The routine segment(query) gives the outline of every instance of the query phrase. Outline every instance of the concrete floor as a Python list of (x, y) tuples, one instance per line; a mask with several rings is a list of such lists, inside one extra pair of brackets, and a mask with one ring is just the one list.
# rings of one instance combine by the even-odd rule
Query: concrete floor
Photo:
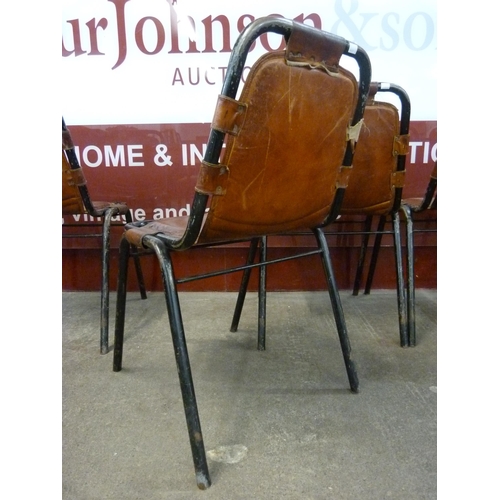
[(256, 350), (257, 303), (255, 294), (248, 294), (238, 333), (228, 332), (236, 293), (181, 293), (181, 302), (199, 410), (212, 481), (210, 490), (197, 490), (163, 296), (160, 292), (152, 294), (143, 302), (135, 292), (128, 295), (123, 368), (121, 373), (112, 372), (112, 354), (99, 355), (99, 293), (63, 292), (63, 500), (251, 499), (420, 500), (437, 498), (436, 403), (437, 291), (417, 290), (417, 348), (399, 348), (396, 300), (395, 291), (374, 291), (371, 295), (354, 297), (346, 290), (341, 296), (360, 382), (360, 393), (350, 393), (327, 292), (268, 293), (267, 351)]

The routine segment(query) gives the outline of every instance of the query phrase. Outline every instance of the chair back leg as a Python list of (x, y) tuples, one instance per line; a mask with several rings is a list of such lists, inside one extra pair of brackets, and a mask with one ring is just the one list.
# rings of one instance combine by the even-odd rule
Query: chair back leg
[[(120, 210), (111, 208), (105, 212), (103, 220), (102, 233), (102, 255), (101, 259), (102, 263), (101, 268), (102, 275), (101, 280), (101, 315), (100, 338), (100, 350), (101, 354), (105, 354), (109, 352), (109, 280), (110, 254), (110, 236), (112, 217), (118, 214)], [(145, 289), (144, 280), (137, 250), (132, 249), (132, 255), (134, 262), (142, 300), (147, 298)], [(130, 210), (126, 215), (126, 221), (131, 222)]]
[[(133, 259), (136, 272), (141, 299), (146, 300), (147, 296), (142, 269), (138, 252), (137, 248), (133, 245), (130, 250), (131, 251), (131, 255)], [(125, 215), (127, 224), (132, 222), (132, 218), (130, 210), (128, 210)]]
[[(230, 329), (231, 332), (236, 332), (238, 328), (239, 323), (245, 299), (252, 268), (248, 268), (243, 271), (242, 279), (240, 286), (236, 304)], [(259, 238), (255, 238), (251, 240), (248, 253), (246, 265), (250, 265), (254, 263), (255, 258), (260, 239)]]
[(365, 218), (364, 228), (362, 242), (360, 249), (360, 254), (358, 260), (357, 268), (352, 292), (354, 296), (358, 295), (363, 273), (365, 259), (369, 241), (371, 227), (373, 216), (369, 215)]
[[(266, 324), (266, 298), (267, 290), (266, 286), (267, 276), (267, 266), (264, 265), (260, 267), (259, 274), (258, 312), (258, 350), (265, 350)], [(260, 262), (267, 262), (267, 237), (265, 236), (260, 239)]]
[[(376, 231), (375, 239), (371, 257), (370, 262), (369, 269), (365, 286), (364, 293), (366, 295), (370, 294), (379, 253), (380, 248), (384, 229), (386, 221), (386, 216), (380, 216)], [(366, 229), (370, 232), (370, 227)]]
[(358, 392), (359, 383), (355, 366), (350, 356), (351, 350), (345, 319), (338, 290), (334, 276), (333, 268), (329, 252), (329, 248), (323, 231), (319, 228), (313, 229), (318, 245), (321, 250), (322, 261), (326, 277), (328, 290), (335, 320), (342, 351), (351, 390), (354, 392)]

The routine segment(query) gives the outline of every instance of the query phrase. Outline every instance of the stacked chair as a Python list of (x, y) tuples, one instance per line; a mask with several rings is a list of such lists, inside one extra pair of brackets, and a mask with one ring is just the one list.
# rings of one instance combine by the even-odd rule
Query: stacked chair
[[(370, 85), (369, 97), (364, 112), (364, 116), (352, 169), (339, 213), (340, 217), (334, 221), (328, 229), (333, 230), (335, 234), (363, 234), (363, 239), (357, 269), (353, 294), (357, 295), (362, 275), (370, 235), (376, 234), (373, 257), (370, 268), (370, 277), (372, 277), (379, 247), (387, 217), (391, 217), (394, 243), (396, 268), (400, 345), (404, 347), (409, 346), (406, 296), (402, 252), (399, 213), (405, 176), (405, 162), (409, 147), (410, 101), (404, 89), (394, 84), (374, 82)], [(251, 271), (247, 271), (242, 280), (232, 323), (232, 332), (237, 330)], [(364, 231), (358, 232), (337, 230), (344, 218), (351, 216), (365, 216)], [(375, 100), (376, 94), (389, 91), (400, 99), (401, 111), (391, 103)], [(265, 268), (262, 269), (259, 290), (260, 299), (265, 305)], [(260, 260), (265, 261), (267, 257), (266, 238), (261, 238), (260, 243)], [(371, 229), (374, 216), (379, 216), (380, 220), (376, 232)], [(251, 248), (249, 254), (249, 262), (254, 260), (255, 250)], [(264, 330), (260, 335), (264, 339)]]
[[(378, 258), (383, 235), (388, 233), (384, 228), (388, 216), (392, 216), (392, 233), (394, 238), (401, 345), (412, 347), (416, 346), (415, 276), (414, 233), (428, 231), (436, 232), (436, 228), (432, 229), (415, 229), (414, 224), (418, 219), (418, 215), (430, 211), (437, 213), (437, 161), (433, 166), (425, 192), (422, 197), (410, 198), (402, 198), (401, 190), (404, 185), (405, 163), (405, 156), (408, 152), (410, 109), (410, 101), (405, 91), (395, 84), (373, 84), (370, 93), (370, 100), (365, 109), (364, 124), (368, 127), (372, 120), (371, 116), (376, 107), (383, 106), (389, 110), (390, 105), (386, 103), (377, 103), (371, 99), (375, 91), (394, 92), (401, 100), (400, 136), (394, 136), (394, 154), (397, 159), (397, 165), (394, 170), (393, 195), (389, 211), (381, 210), (367, 210), (362, 242), (353, 291), (354, 296), (358, 294), (370, 235), (376, 234), (364, 290), (365, 295), (370, 293)], [(341, 213), (346, 214), (363, 214), (355, 200), (363, 197), (363, 183), (373, 189), (372, 178), (365, 160), (369, 159), (372, 165), (382, 165), (382, 162), (374, 161), (373, 148), (374, 139), (367, 136), (367, 129), (363, 127), (356, 152), (355, 166), (351, 175), (348, 188), (345, 195)], [(404, 249), (398, 211), (403, 214), (406, 225), (406, 273), (404, 267), (402, 253)], [(379, 218), (376, 231), (371, 230), (372, 220), (377, 214)], [(377, 142), (381, 148), (384, 140)], [(372, 195), (376, 196), (379, 191), (375, 190)], [(429, 222), (429, 218), (425, 218), (425, 222)]]
[[(154, 254), (158, 260), (164, 286), (166, 304), (181, 389), (197, 484), (201, 490), (211, 485), (196, 400), (177, 289), (177, 284), (185, 281), (254, 268), (317, 254), (321, 258), (350, 388), (354, 392), (358, 392), (358, 380), (329, 251), (323, 229), (338, 217), (351, 170), (355, 147), (360, 131), (371, 78), (370, 62), (365, 50), (342, 38), (289, 20), (269, 17), (255, 20), (242, 32), (232, 51), (222, 91), (217, 101), (206, 151), (194, 190), (191, 215), (182, 217), (127, 224), (121, 242), (113, 366), (114, 371), (121, 371), (123, 359), (128, 265), (130, 254), (136, 246)], [(195, 252), (198, 247), (250, 241), (250, 259), (246, 265), (182, 278), (176, 277), (172, 257), (178, 251)], [(317, 249), (279, 259), (252, 261), (259, 245), (269, 235), (285, 234), (297, 230), (309, 230), (317, 242)], [(242, 90), (238, 93), (247, 54), (256, 38), (268, 31), (282, 35), (286, 41), (286, 50), (264, 54), (252, 67)], [(339, 64), (343, 58), (353, 59), (359, 66), (359, 80)], [(258, 314), (265, 314), (265, 294), (262, 295)], [(258, 347), (264, 348), (259, 324)]]
[[(408, 341), (407, 345), (413, 348), (416, 344), (416, 329), (415, 276), (414, 232), (436, 232), (438, 228), (430, 229), (415, 229), (414, 224), (421, 221), (415, 220), (415, 216), (430, 211), (437, 213), (437, 160), (433, 166), (425, 192), (422, 197), (408, 198), (402, 198), (400, 206), (400, 210), (403, 214), (406, 225), (406, 279), (404, 287), (406, 295), (406, 304), (407, 324), (406, 328)], [(381, 243), (381, 239), (377, 237), (374, 244), (369, 271), (366, 282), (364, 293), (370, 294), (372, 282), (378, 259), (378, 256)], [(379, 223), (380, 234), (382, 234), (383, 223), (385, 222), (381, 216)], [(395, 239), (395, 245), (402, 246), (401, 242)], [(402, 278), (398, 273), (398, 284)], [(364, 242), (362, 252), (367, 248)], [(429, 222), (428, 218), (421, 222)], [(400, 240), (402, 234), (398, 231)]]
[[(407, 258), (408, 263), (407, 274), (408, 314), (408, 333), (410, 346), (415, 346), (416, 342), (416, 324), (415, 301), (415, 274), (414, 265), (415, 261), (414, 252), (414, 233), (418, 231), (428, 231), (425, 229), (414, 229), (415, 216), (430, 211), (434, 211), (437, 217), (437, 161), (436, 161), (431, 172), (427, 187), (423, 197), (419, 198), (404, 198), (401, 205), (401, 208), (406, 220)], [(433, 232), (437, 231), (437, 225)]]
[[(100, 350), (101, 354), (109, 353), (109, 273), (110, 251), (110, 233), (112, 222), (112, 218), (118, 215), (125, 215), (126, 221), (131, 222), (130, 210), (124, 202), (112, 202), (92, 201), (83, 171), (76, 155), (72, 138), (63, 118), (62, 123), (62, 215), (87, 214), (95, 218), (99, 218), (100, 222), (76, 225), (66, 224), (65, 228), (75, 226), (80, 229), (72, 233), (66, 232), (61, 235), (67, 238), (98, 238), (101, 243), (102, 252), (101, 259), (101, 312), (100, 335)], [(134, 250), (133, 254), (141, 296), (145, 300), (146, 294), (142, 272), (137, 252)], [(81, 231), (82, 227), (86, 229), (91, 228), (99, 228), (98, 233), (94, 231), (90, 233)]]
[[(371, 86), (369, 101), (365, 109), (364, 122), (357, 148), (354, 166), (341, 210), (343, 216), (365, 216), (363, 236), (353, 289), (353, 295), (358, 294), (363, 272), (370, 236), (375, 234), (375, 241), (366, 284), (365, 293), (369, 293), (371, 286), (376, 263), (383, 235), (388, 233), (384, 229), (388, 217), (392, 220), (392, 230), (388, 232), (393, 235), (396, 269), (400, 346), (405, 347), (409, 346), (408, 331), (408, 318), (399, 211), (401, 207), (402, 193), (405, 181), (405, 167), (406, 157), (409, 151), (409, 133), (411, 106), (409, 97), (403, 88), (395, 84), (374, 82)], [(400, 112), (394, 104), (375, 99), (376, 95), (383, 92), (395, 94), (400, 101)], [(378, 216), (379, 220), (376, 230), (372, 230), (373, 218)]]

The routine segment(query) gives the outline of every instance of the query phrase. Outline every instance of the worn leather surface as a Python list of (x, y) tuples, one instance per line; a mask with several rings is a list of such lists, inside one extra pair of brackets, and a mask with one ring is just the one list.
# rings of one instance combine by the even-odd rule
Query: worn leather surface
[[(129, 210), (127, 205), (122, 202), (91, 201), (86, 188), (86, 181), (81, 167), (72, 169), (64, 150), (68, 145), (72, 145), (71, 138), (68, 131), (65, 135), (63, 131), (62, 171), (62, 215), (83, 214), (88, 213), (95, 217), (103, 216), (108, 210), (113, 209), (114, 214), (125, 214)], [(88, 197), (87, 207), (82, 197), (81, 190), (82, 188)]]
[(72, 171), (64, 151), (62, 151), (62, 215), (76, 214), (81, 213), (79, 214), (87, 213), (77, 185), (81, 185), (81, 179), (79, 182), (75, 175), (74, 171)]
[(342, 71), (332, 77), (322, 70), (287, 65), (283, 53), (269, 53), (261, 58), (250, 73), (240, 99), (247, 107), (246, 117), (238, 135), (229, 137), (222, 162), (229, 170), (225, 195), (213, 197), (208, 216), (200, 237), (200, 242), (216, 241), (229, 235), (234, 238), (312, 227), (321, 224), (328, 214), (335, 194), (336, 179), (341, 167), (345, 149), (346, 135), (357, 96), (357, 87), (352, 75)]
[(393, 188), (404, 186), (404, 172), (396, 173), (398, 152), (404, 152), (404, 140), (398, 140), (399, 128), (399, 116), (398, 109), (390, 103), (371, 101), (366, 105), (363, 123), (353, 162), (353, 166), (343, 201), (341, 210), (341, 214), (365, 214), (382, 215), (388, 213), (393, 205), (395, 192)]
[[(335, 195), (346, 148), (347, 133), (356, 103), (358, 90), (355, 76), (337, 65), (345, 44), (330, 46), (329, 58), (326, 39), (319, 37), (319, 55), (315, 55), (315, 48), (303, 46), (314, 42), (309, 31), (293, 41), (293, 60), (291, 64), (286, 60), (285, 51), (265, 54), (254, 65), (247, 76), (245, 85), (237, 102), (219, 98), (212, 125), (218, 130), (227, 132), (225, 149), (220, 162), (222, 169), (206, 164), (202, 164), (196, 187), (197, 191), (211, 195), (209, 208), (197, 244), (221, 242), (320, 226), (329, 214)], [(155, 220), (147, 226), (127, 231), (127, 240), (139, 246), (143, 235), (163, 233), (174, 239), (180, 238), (187, 222), (185, 218)]]
[(331, 39), (324, 33), (319, 30), (314, 29), (306, 25), (296, 25), (288, 42), (286, 52), (286, 59), (292, 64), (303, 64), (311, 66), (322, 66), (328, 71), (333, 72), (337, 72), (339, 68), (339, 62), (345, 48), (345, 43), (338, 43), (332, 44)]

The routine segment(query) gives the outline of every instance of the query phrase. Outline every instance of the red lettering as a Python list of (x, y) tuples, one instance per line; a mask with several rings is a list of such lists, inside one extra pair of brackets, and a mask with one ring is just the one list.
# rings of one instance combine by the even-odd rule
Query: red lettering
[[(209, 16), (201, 20), (197, 31), (194, 19), (189, 16), (178, 17), (176, 8), (172, 6), (175, 2), (169, 2), (170, 22), (170, 47), (169, 54), (194, 53), (213, 53), (218, 52), (229, 53), (235, 40), (231, 36), (231, 23), (226, 15)], [(147, 16), (140, 19), (135, 26), (135, 43), (140, 52), (147, 55), (155, 55), (161, 52), (165, 47), (167, 34), (165, 26), (159, 18)], [(73, 48), (68, 48), (68, 43), (62, 40), (62, 53), (63, 57), (86, 55), (105, 55), (99, 48), (99, 30), (103, 31), (108, 28), (108, 19), (102, 18), (98, 20), (94, 17), (86, 23), (88, 30), (90, 43), (88, 52), (82, 46), (82, 40), (80, 30), (80, 19), (74, 19), (66, 21), (71, 25)], [(115, 6), (116, 24), (117, 58), (111, 69), (117, 69), (126, 59), (128, 50), (127, 41), (125, 10), (126, 3), (131, 0), (107, 0)], [(275, 51), (284, 49), (285, 41), (274, 33), (265, 33), (250, 47), (250, 51), (254, 50), (256, 43), (260, 43), (266, 51)], [(294, 21), (322, 29), (321, 17), (316, 12), (306, 15), (302, 13), (295, 17)], [(237, 34), (241, 33), (256, 17), (250, 14), (242, 14), (236, 21)], [(199, 35), (203, 29), (203, 37), (204, 45), (203, 50), (199, 50), (194, 36), (188, 35), (191, 31)], [(156, 42), (155, 47), (147, 46), (148, 39), (145, 34), (156, 29)], [(189, 23), (189, 29), (181, 32), (184, 37), (183, 41), (179, 35), (179, 23)], [(180, 83), (184, 85), (180, 72), (176, 69), (173, 84)], [(194, 75), (190, 75), (191, 84), (198, 84), (201, 78), (196, 74), (196, 83), (192, 81)], [(208, 84), (215, 84), (206, 72), (205, 79)], [(222, 45), (214, 47), (214, 38)], [(283, 18), (281, 14), (270, 14), (274, 17)], [(197, 37), (200, 42), (202, 37)]]
[(86, 24), (88, 28), (89, 32), (90, 39), (91, 49), (88, 55), (104, 55), (104, 53), (100, 52), (98, 48), (97, 35), (97, 28), (101, 28), (102, 30), (106, 29), (108, 23), (107, 19), (101, 19), (96, 25), (96, 19), (94, 18), (87, 22)]
[(212, 29), (214, 21), (218, 21), (221, 25), (222, 29), (222, 38), (223, 44), (221, 52), (231, 52), (230, 33), (230, 24), (228, 19), (226, 16), (220, 15), (213, 19), (211, 15), (201, 21), (205, 27), (205, 48), (204, 53), (211, 53), (215, 52), (213, 45), (213, 33)]
[(321, 19), (319, 15), (315, 13), (313, 13), (306, 16), (303, 15), (305, 14), (301, 14), (294, 18), (294, 21), (304, 24), (308, 24), (304, 22), (307, 20), (311, 20), (312, 22), (312, 26), (318, 29), (322, 29), (322, 24)]
[[(160, 21), (156, 18), (152, 17), (145, 17), (140, 20), (136, 26), (135, 35), (136, 44), (141, 51), (142, 52), (149, 55), (154, 55), (161, 51), (165, 43), (165, 32), (163, 26)], [(155, 25), (157, 36), (157, 41), (155, 49), (152, 51), (148, 51), (144, 43), (143, 35), (143, 31), (144, 25), (148, 20), (152, 21)]]
[(81, 44), (81, 40), (79, 24), (78, 19), (75, 19), (67, 21), (72, 27), (74, 48), (73, 50), (69, 50), (65, 48), (64, 44), (64, 40), (62, 40), (62, 53), (63, 57), (67, 57), (73, 54), (76, 56), (74, 57), (87, 53), (82, 48)]
[[(170, 18), (171, 40), (171, 49), (168, 53), (182, 53), (179, 47), (179, 37), (178, 26), (179, 22), (176, 11), (171, 5), (170, 7)], [(189, 47), (186, 53), (194, 53), (201, 52), (197, 49), (196, 44), (193, 40), (189, 40)], [(186, 20), (191, 24), (194, 31), (195, 27), (194, 20), (188, 15)]]
[(116, 13), (117, 25), (118, 45), (119, 51), (118, 58), (115, 64), (111, 69), (115, 69), (122, 64), (126, 57), (127, 51), (127, 47), (125, 25), (125, 4), (130, 0), (107, 0), (115, 5)]

